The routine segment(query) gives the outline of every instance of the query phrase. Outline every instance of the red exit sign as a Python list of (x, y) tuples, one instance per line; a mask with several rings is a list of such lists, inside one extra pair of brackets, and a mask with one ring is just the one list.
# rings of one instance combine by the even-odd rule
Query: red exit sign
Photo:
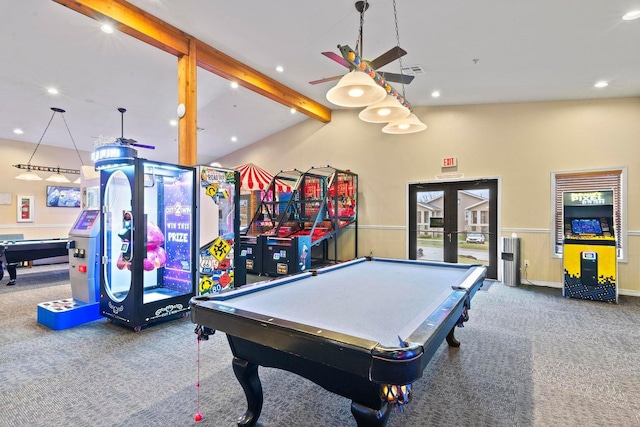
[(455, 157), (447, 157), (442, 159), (442, 167), (453, 167), (457, 166), (457, 158)]

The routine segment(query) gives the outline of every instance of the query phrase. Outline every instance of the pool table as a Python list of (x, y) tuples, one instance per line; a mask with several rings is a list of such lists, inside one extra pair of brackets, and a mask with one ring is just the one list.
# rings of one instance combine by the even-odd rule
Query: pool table
[(218, 330), (225, 332), (233, 354), (233, 370), (245, 393), (248, 408), (238, 421), (238, 426), (254, 426), (260, 416), (263, 400), (262, 388), (258, 374), (258, 366), (275, 367), (301, 375), (328, 390), (352, 400), (351, 410), (358, 426), (385, 426), (392, 406), (382, 392), (392, 385), (400, 386), (410, 384), (422, 376), (423, 370), (445, 338), (451, 347), (460, 345), (453, 333), (455, 326), (467, 318), (466, 314), (471, 298), (482, 285), (487, 269), (482, 266), (425, 262), (368, 257), (297, 275), (241, 287), (226, 293), (193, 297), (190, 303), (192, 321), (201, 340)]
[(60, 256), (68, 256), (68, 251), (67, 246), (68, 238), (53, 238), (51, 239), (36, 239), (30, 240), (26, 239), (20, 240), (4, 240), (0, 241), (0, 255), (5, 262), (10, 263), (16, 263), (36, 260)]

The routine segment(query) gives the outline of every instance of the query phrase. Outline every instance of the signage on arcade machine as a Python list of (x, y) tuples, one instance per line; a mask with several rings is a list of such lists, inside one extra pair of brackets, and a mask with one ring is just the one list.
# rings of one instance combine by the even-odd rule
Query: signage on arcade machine
[(563, 256), (564, 278), (563, 295), (567, 297), (600, 301), (617, 302), (617, 245), (614, 231), (615, 227), (613, 217), (613, 192), (608, 190), (588, 192), (567, 192), (563, 194), (564, 238)]
[(165, 186), (165, 196), (168, 196), (167, 200), (174, 198), (174, 203), (165, 205), (164, 215), (165, 235), (165, 249), (167, 256), (167, 260), (164, 277), (165, 285), (170, 281), (172, 284), (172, 288), (186, 293), (191, 291), (191, 258), (192, 260), (191, 247), (192, 209), (190, 205), (184, 205), (180, 199), (181, 193), (177, 185)]

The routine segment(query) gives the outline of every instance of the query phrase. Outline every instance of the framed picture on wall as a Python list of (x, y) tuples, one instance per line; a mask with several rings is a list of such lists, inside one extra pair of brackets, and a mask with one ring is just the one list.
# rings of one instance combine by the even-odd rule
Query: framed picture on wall
[(34, 222), (34, 196), (29, 196), (17, 195), (17, 222)]

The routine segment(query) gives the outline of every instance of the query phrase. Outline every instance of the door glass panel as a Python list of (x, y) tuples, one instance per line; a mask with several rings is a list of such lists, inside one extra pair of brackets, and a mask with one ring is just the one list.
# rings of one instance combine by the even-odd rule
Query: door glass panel
[(133, 223), (131, 202), (132, 198), (131, 187), (126, 174), (121, 170), (117, 170), (108, 178), (105, 188), (103, 202), (106, 210), (104, 218), (103, 237), (103, 252), (106, 261), (104, 265), (105, 289), (110, 299), (117, 302), (122, 302), (127, 296), (131, 287), (131, 261), (134, 255), (134, 247), (132, 237)]
[(457, 196), (458, 212), (456, 226), (457, 224), (458, 237), (456, 240), (458, 247), (458, 262), (460, 263), (488, 265), (489, 261), (489, 189), (479, 189), (475, 188), (471, 190), (457, 190)]
[(444, 261), (444, 191), (425, 191), (417, 193), (416, 229), (417, 235), (417, 247), (416, 259), (428, 261)]

